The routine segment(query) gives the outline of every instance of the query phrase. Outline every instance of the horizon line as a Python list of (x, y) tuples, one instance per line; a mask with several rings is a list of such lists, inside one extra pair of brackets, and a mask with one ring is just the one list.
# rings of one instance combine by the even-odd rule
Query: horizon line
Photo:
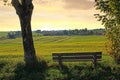
[[(39, 29), (35, 29), (31, 31), (41, 30), (42, 31), (57, 31), (70, 30), (76, 30), (74, 29), (55, 29), (51, 30), (53, 29), (49, 30), (43, 30)], [(80, 30), (85, 29), (89, 30), (100, 29), (106, 29), (104, 28), (95, 28), (93, 29), (84, 28), (80, 29), (77, 30)], [(22, 31), (20, 30), (5, 30), (1, 31), (0, 29), (0, 32), (4, 32), (13, 31)]]

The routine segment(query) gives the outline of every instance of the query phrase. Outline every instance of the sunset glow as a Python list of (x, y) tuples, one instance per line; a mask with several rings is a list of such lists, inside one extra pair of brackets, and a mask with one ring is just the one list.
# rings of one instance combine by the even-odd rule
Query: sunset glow
[[(96, 14), (97, 12), (94, 7), (94, 3), (93, 0), (35, 0), (33, 1), (34, 5), (34, 10), (32, 18), (32, 30), (38, 30), (36, 29), (43, 30), (61, 30), (68, 29), (66, 30), (73, 29), (81, 29), (86, 28), (91, 29), (100, 28), (104, 28), (101, 24), (101, 23), (96, 20), (94, 16), (95, 12)], [(18, 17), (13, 7), (11, 6), (4, 6), (2, 1), (0, 1), (0, 31), (11, 31), (20, 30), (19, 18)]]

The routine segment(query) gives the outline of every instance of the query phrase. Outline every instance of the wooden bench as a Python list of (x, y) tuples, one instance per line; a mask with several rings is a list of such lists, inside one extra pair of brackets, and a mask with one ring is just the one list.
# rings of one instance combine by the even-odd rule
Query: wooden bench
[(102, 52), (81, 52), (79, 53), (53, 53), (52, 55), (54, 63), (55, 62), (59, 62), (59, 65), (62, 66), (62, 62), (73, 62), (86, 61), (92, 61), (94, 65), (95, 68), (98, 60), (99, 61), (100, 61), (102, 57)]

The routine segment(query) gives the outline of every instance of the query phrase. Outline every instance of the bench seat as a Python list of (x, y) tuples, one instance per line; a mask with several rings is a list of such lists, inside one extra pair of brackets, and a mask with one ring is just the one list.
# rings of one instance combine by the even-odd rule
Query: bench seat
[(86, 61), (92, 61), (95, 67), (96, 67), (96, 64), (98, 60), (99, 62), (102, 58), (102, 52), (81, 52), (77, 53), (53, 53), (52, 56), (54, 62), (59, 62), (60, 65), (62, 65), (62, 62), (73, 62)]

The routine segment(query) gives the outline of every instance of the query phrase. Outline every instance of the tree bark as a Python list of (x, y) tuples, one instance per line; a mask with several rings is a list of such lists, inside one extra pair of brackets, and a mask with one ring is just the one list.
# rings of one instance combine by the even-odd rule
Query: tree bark
[(27, 2), (27, 0), (26, 0), (22, 0), (24, 1), (20, 4), (18, 0), (13, 0), (12, 3), (12, 4), (14, 7), (18, 16), (19, 16), (21, 26), (22, 36), (23, 41), (24, 55), (24, 59), (27, 65), (33, 65), (37, 62), (36, 55), (34, 47), (32, 35), (31, 26), (31, 20), (33, 9), (34, 5), (33, 7), (32, 0), (28, 0), (28, 1), (32, 1), (31, 2)]

